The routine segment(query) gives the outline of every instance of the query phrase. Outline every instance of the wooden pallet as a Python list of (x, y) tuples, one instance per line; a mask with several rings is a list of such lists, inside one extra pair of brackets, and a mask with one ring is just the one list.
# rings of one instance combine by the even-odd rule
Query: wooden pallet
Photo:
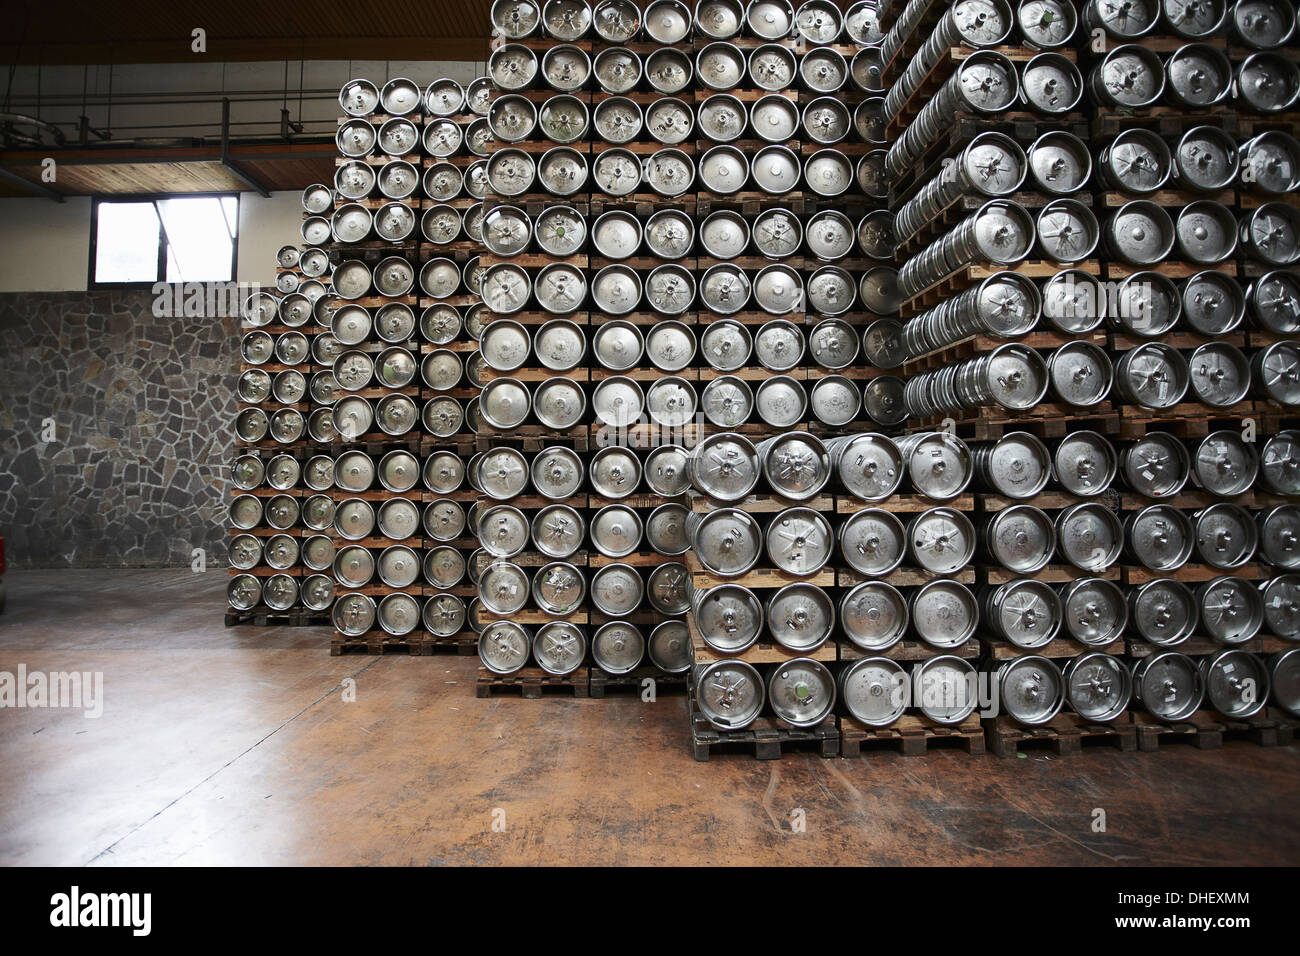
[[(990, 263), (967, 265), (951, 273), (905, 299), (900, 308), (900, 317), (909, 319), (938, 305), (985, 279), (1002, 272), (1010, 271), (1033, 278), (1050, 278), (1067, 267), (1054, 261), (1034, 259), (1003, 267)], [(1068, 267), (1074, 268), (1098, 276), (1102, 270), (1098, 259), (1088, 259)]]
[(958, 725), (941, 724), (919, 714), (905, 714), (889, 727), (871, 727), (850, 716), (840, 716), (841, 757), (858, 757), (871, 750), (895, 749), (904, 756), (922, 755), (942, 747), (956, 747), (975, 757), (985, 754), (985, 735), (978, 718), (973, 715)]
[[(317, 492), (307, 492), (311, 495), (323, 495), (336, 501), (357, 498), (372, 502), (382, 502), (399, 497), (415, 502), (428, 503), (438, 500), (449, 499), (460, 502), (471, 502), (480, 497), (480, 493), (470, 488), (463, 488), (447, 492), (434, 492), (418, 487), (402, 492), (396, 492), (380, 488), (359, 491), (348, 489), (333, 488)], [(473, 452), (472, 446), (467, 446), (465, 453), (466, 458)], [(338, 536), (330, 531), (317, 532), (333, 537)], [(443, 445), (437, 450), (447, 450)]]
[[(868, 153), (884, 147), (879, 145), (856, 140), (847, 137), (832, 143), (817, 142), (810, 140), (785, 144), (805, 158), (823, 150), (833, 150), (856, 161)], [(753, 141), (741, 140), (738, 148), (750, 155), (760, 147)], [(755, 145), (756, 149), (751, 149), (751, 144)], [(875, 201), (883, 202), (883, 197)]]
[[(827, 514), (834, 510), (834, 500), (831, 495), (823, 492), (806, 499), (797, 500), (771, 494), (752, 494), (733, 502), (720, 502), (691, 488), (686, 492), (688, 507), (695, 513), (708, 513), (716, 510), (735, 508), (751, 514), (774, 514), (795, 507), (807, 507)], [(770, 433), (776, 429), (768, 429)]]
[[(485, 425), (473, 438), (473, 451), (487, 451), (493, 448), (505, 446), (515, 447), (522, 451), (535, 453), (553, 445), (563, 445), (577, 452), (587, 452), (590, 448), (590, 431), (584, 424), (564, 431), (559, 431), (535, 424), (525, 424), (509, 430), (497, 430)], [(551, 377), (563, 377), (563, 373), (551, 373)]]
[(879, 581), (898, 587), (920, 586), (935, 580), (948, 580), (967, 585), (974, 585), (976, 581), (976, 573), (973, 565), (968, 565), (954, 574), (940, 574), (921, 568), (906, 566), (901, 566), (886, 574), (877, 576), (866, 576), (855, 570), (841, 567), (836, 570), (836, 584), (840, 587), (852, 587), (867, 581)]
[(1156, 752), (1163, 743), (1186, 742), (1199, 749), (1207, 750), (1220, 749), (1225, 740), (1247, 740), (1262, 746), (1276, 746), (1288, 740), (1288, 730), (1293, 734), (1294, 726), (1271, 717), (1265, 712), (1244, 720), (1228, 719), (1212, 711), (1202, 709), (1182, 721), (1162, 721), (1148, 714), (1135, 714), (1133, 718), (1139, 747), (1143, 752)]
[[(945, 367), (956, 362), (972, 358), (1012, 343), (1039, 350), (1050, 351), (1063, 346), (1083, 342), (1103, 348), (1107, 347), (1107, 336), (1103, 331), (1074, 335), (1050, 330), (1046, 331), (1032, 331), (1024, 335), (1011, 338), (1001, 338), (989, 335), (973, 335), (936, 350), (905, 361), (903, 367), (904, 374), (908, 376)], [(1058, 410), (1064, 406), (1057, 405)]]
[(954, 656), (970, 660), (980, 657), (981, 647), (977, 638), (971, 638), (962, 644), (951, 648), (940, 648), (918, 640), (906, 638), (882, 650), (865, 650), (847, 641), (841, 641), (839, 645), (839, 662), (850, 662), (866, 658), (884, 658), (897, 661), (914, 661), (925, 660), (939, 656)]
[(978, 511), (985, 514), (995, 512), (1021, 504), (1029, 504), (1044, 510), (1062, 510), (1081, 503), (1096, 502), (1104, 505), (1117, 513), (1120, 511), (1123, 499), (1120, 493), (1114, 489), (1109, 487), (1097, 495), (1085, 497), (1062, 491), (1047, 489), (1027, 498), (1017, 499), (994, 493), (976, 493), (975, 498)]
[[(1194, 489), (1182, 491), (1175, 495), (1159, 498), (1153, 498), (1128, 491), (1120, 492), (1110, 489), (1117, 502), (1111, 510), (1137, 511), (1157, 503), (1193, 511), (1199, 510), (1220, 502), (1229, 501), (1247, 509), (1269, 509), (1293, 502), (1291, 498), (1261, 490), (1246, 491), (1238, 495), (1222, 496)], [(1260, 429), (1267, 432), (1272, 430)]]
[[(1176, 138), (1185, 131), (1205, 122), (1205, 113), (1175, 106), (1155, 105), (1152, 107), (1126, 108), (1116, 107), (1100, 107), (1093, 111), (1089, 122), (1093, 139), (1111, 139), (1129, 129), (1141, 129), (1150, 130), (1167, 139)], [(1214, 120), (1231, 138), (1238, 139), (1240, 128), (1238, 113), (1226, 108), (1213, 107)]]
[(1208, 336), (1182, 329), (1158, 336), (1154, 339), (1123, 332), (1110, 332), (1103, 346), (1117, 352), (1121, 352), (1140, 347), (1154, 341), (1158, 341), (1177, 349), (1190, 351), (1211, 342), (1228, 344), (1240, 349), (1247, 348), (1247, 334), (1242, 331), (1216, 336)]
[[(749, 326), (760, 326), (778, 317), (778, 316), (756, 309), (750, 309), (737, 312), (723, 314), (705, 310), (698, 313), (698, 325), (706, 326), (716, 322), (727, 321)], [(802, 311), (794, 311), (779, 317), (798, 325), (810, 328), (820, 320), (820, 316)], [(850, 324), (864, 324), (855, 320), (854, 316), (862, 313), (850, 313), (837, 317)], [(780, 260), (775, 260), (773, 264), (779, 264)]]
[[(1206, 112), (1186, 109), (1180, 106), (1157, 106), (1129, 109), (1110, 107), (1099, 108), (1092, 112), (1090, 120), (1091, 135), (1095, 139), (1109, 139), (1128, 129), (1139, 128), (1150, 130), (1166, 138), (1176, 138), (1188, 129), (1205, 122)], [(1220, 125), (1226, 134), (1235, 139), (1247, 138), (1237, 114), (1229, 109), (1214, 107), (1212, 111), (1216, 125)]]
[(331, 626), (331, 621), (328, 612), (319, 612), (301, 608), (294, 608), (287, 611), (276, 611), (266, 608), (260, 608), (249, 611), (239, 611), (228, 607), (224, 615), (224, 627), (239, 626), (288, 626), (295, 627), (318, 626)]
[(590, 214), (593, 219), (611, 211), (626, 211), (634, 213), (640, 219), (647, 219), (656, 212), (663, 210), (679, 210), (693, 216), (697, 213), (695, 193), (689, 192), (677, 197), (668, 197), (653, 193), (642, 192), (624, 196), (611, 196), (592, 192), (589, 202)]
[(1155, 571), (1135, 565), (1121, 565), (1121, 584), (1127, 587), (1137, 587), (1161, 578), (1171, 578), (1193, 586), (1227, 575), (1253, 581), (1272, 576), (1271, 572), (1267, 567), (1255, 562), (1250, 562), (1228, 571), (1197, 562), (1189, 562), (1171, 571)]
[[(662, 99), (669, 97), (680, 99), (690, 102), (694, 90), (689, 88), (672, 94), (666, 94), (655, 91), (633, 91), (622, 93), (612, 93), (601, 90), (597, 90), (584, 94), (592, 104), (599, 104), (611, 99), (627, 99), (644, 107), (652, 105)], [(601, 142), (599, 135), (595, 133), (593, 137), (596, 141), (592, 145), (598, 149), (605, 148), (617, 148), (616, 144), (606, 144)], [(597, 41), (597, 46), (604, 47), (604, 41)]]
[[(855, 182), (848, 192), (836, 197), (826, 197), (807, 192), (803, 198), (803, 215), (810, 217), (816, 213), (827, 210), (837, 210), (843, 213), (856, 223), (870, 212), (888, 208), (886, 199), (868, 196), (860, 192), (852, 191), (858, 188)], [(892, 265), (892, 259), (871, 260), (874, 265)], [(855, 271), (855, 267), (851, 264), (844, 266), (851, 271)], [(882, 144), (872, 148), (885, 148)]]
[(590, 271), (594, 273), (612, 266), (621, 266), (640, 272), (648, 272), (663, 265), (676, 264), (692, 272), (697, 271), (699, 260), (694, 256), (687, 256), (680, 259), (667, 259), (648, 253), (631, 255), (621, 258), (612, 258), (594, 252), (590, 257)]
[[(648, 550), (643, 550), (616, 557), (595, 553), (588, 555), (587, 566), (597, 568), (613, 564), (622, 564), (634, 567), (656, 567), (662, 564), (680, 562), (686, 552), (673, 555), (668, 555)], [(628, 504), (627, 507), (636, 507), (636, 504)], [(594, 503), (591, 509), (596, 510)]]
[(406, 654), (410, 656), (426, 656), (423, 632), (417, 631), (402, 637), (397, 637), (379, 632), (373, 632), (357, 637), (347, 637), (336, 632), (331, 641), (330, 656), (341, 656), (345, 654), (365, 654), (371, 656), (380, 656), (392, 654)]
[(759, 760), (779, 759), (787, 752), (814, 750), (823, 758), (837, 757), (840, 752), (840, 733), (834, 717), (813, 728), (801, 729), (788, 727), (775, 718), (759, 716), (749, 727), (742, 730), (718, 730), (696, 708), (694, 694), (688, 694), (688, 705), (691, 728), (691, 745), (695, 761), (707, 762), (714, 753), (743, 752)]
[[(581, 311), (569, 313), (561, 316), (534, 307), (517, 312), (506, 314), (499, 314), (485, 311), (483, 318), (484, 327), (495, 321), (509, 321), (528, 326), (535, 326), (559, 319), (584, 327), (590, 324), (590, 315), (588, 311)], [(530, 328), (530, 333), (537, 331)]]
[(1190, 278), (1204, 271), (1215, 271), (1228, 276), (1235, 276), (1239, 273), (1237, 265), (1233, 260), (1214, 264), (1199, 263), (1177, 260), (1167, 260), (1148, 265), (1136, 266), (1108, 260), (1103, 267), (1103, 278), (1112, 281), (1121, 281), (1141, 272), (1153, 272), (1168, 278), (1177, 280)]
[[(588, 611), (585, 605), (565, 615), (553, 615), (538, 608), (531, 600), (523, 608), (508, 615), (495, 615), (478, 605), (470, 611), (484, 628), (507, 621), (528, 626), (539, 626), (554, 622), (561, 622), (577, 625), (584, 625), (588, 623)], [(571, 557), (563, 560), (578, 567), (585, 567), (585, 560), (580, 564)], [(548, 559), (545, 564), (556, 559)], [(525, 567), (536, 565), (519, 565)], [(512, 563), (520, 563), (516, 559)]]
[(590, 426), (589, 446), (596, 449), (612, 446), (643, 450), (667, 444), (677, 444), (689, 450), (705, 437), (705, 430), (698, 422), (679, 427), (662, 426), (652, 423), (641, 422), (624, 427), (612, 426), (594, 421)]
[[(646, 138), (649, 134), (644, 131), (637, 138), (627, 142), (619, 143), (596, 142), (591, 145), (594, 154), (614, 149), (625, 150), (638, 156), (643, 161), (647, 158), (662, 151), (675, 150), (694, 158), (697, 151), (696, 142), (688, 139), (677, 143), (666, 143), (650, 138)], [(655, 93), (622, 94), (628, 98), (639, 97), (652, 100), (667, 98)], [(676, 198), (688, 200), (696, 195), (694, 191), (688, 190)]]
[(594, 311), (588, 314), (588, 324), (597, 328), (607, 323), (617, 321), (644, 327), (657, 325), (662, 322), (671, 320), (692, 327), (699, 322), (699, 313), (690, 310), (672, 315), (661, 314), (650, 310), (639, 310), (631, 312), (615, 315)]
[[(577, 567), (587, 567), (590, 554), (585, 550), (579, 550), (561, 559), (535, 551), (526, 551), (509, 558), (509, 562), (523, 568), (537, 568), (558, 560), (562, 560)], [(506, 616), (521, 623), (543, 623), (557, 618), (551, 618), (535, 610), (519, 612)], [(484, 551), (480, 551), (475, 558), (478, 566), (474, 570), (479, 574), (495, 561), (506, 560), (491, 555)], [(489, 614), (485, 608), (482, 612), (483, 621), (496, 621), (501, 616)], [(535, 616), (539, 619), (524, 620), (517, 615)], [(586, 619), (578, 620), (569, 617), (571, 623), (586, 623)], [(477, 541), (472, 547), (477, 548)]]
[(439, 654), (454, 654), (458, 656), (474, 656), (477, 652), (477, 645), (478, 635), (471, 631), (466, 631), (447, 637), (433, 637), (425, 633), (423, 656), (431, 656)]
[(1253, 193), (1242, 191), (1238, 192), (1238, 209), (1242, 211), (1254, 210), (1267, 203), (1278, 202), (1293, 206), (1300, 207), (1300, 196), (1295, 193), (1290, 193), (1273, 195), (1262, 193)]
[[(336, 439), (328, 443), (312, 442), (314, 453), (328, 453), (335, 457), (347, 451), (362, 451), (373, 457), (381, 457), (392, 450), (405, 450), (417, 455), (435, 450), (454, 451), (458, 454), (472, 453), (473, 445), (472, 436), (462, 434), (443, 440), (416, 431), (403, 436), (389, 436), (379, 432), (370, 432), (351, 440)], [(439, 391), (439, 395), (449, 393)], [(430, 391), (431, 396), (436, 393)]]
[[(1088, 43), (1083, 48), (1083, 53), (1088, 60), (1098, 62), (1119, 46), (1136, 42), (1153, 52), (1167, 54), (1177, 51), (1190, 41), (1159, 32), (1165, 28), (1162, 22), (1158, 31), (1144, 36), (1138, 41), (1113, 37), (1103, 31), (1099, 32), (1095, 38), (1090, 37)], [(1201, 38), (1195, 42), (1211, 45), (1218, 48), (1226, 54), (1227, 42), (1223, 36)]]
[(809, 192), (793, 191), (781, 194), (772, 194), (755, 190), (747, 190), (728, 195), (705, 192), (698, 193), (696, 213), (700, 220), (717, 211), (735, 211), (748, 218), (756, 217), (765, 208), (779, 206), (801, 217), (809, 211), (809, 204), (815, 197)]
[(835, 572), (829, 565), (811, 574), (796, 575), (772, 567), (757, 567), (739, 575), (721, 575), (704, 568), (695, 552), (689, 550), (685, 555), (685, 562), (691, 574), (693, 586), (698, 589), (705, 589), (723, 585), (738, 585), (757, 591), (778, 589), (793, 584), (805, 584), (824, 588), (835, 586)]
[(576, 698), (588, 698), (588, 669), (582, 666), (572, 674), (561, 676), (549, 674), (538, 667), (526, 667), (511, 675), (494, 674), (485, 667), (480, 667), (476, 683), (476, 698), (489, 698), (499, 696), (521, 696), (526, 699), (539, 699), (547, 695), (572, 696)]
[[(843, 425), (829, 425), (819, 422), (809, 422), (804, 429), (823, 441), (867, 431), (873, 431), (895, 437), (901, 434), (901, 425), (886, 426), (873, 421), (862, 412), (854, 420)], [(889, 374), (883, 370), (866, 369), (870, 377)]]
[(952, 423), (952, 433), (966, 440), (995, 440), (1015, 431), (1029, 432), (1041, 438), (1060, 438), (1070, 432), (1087, 429), (1108, 436), (1119, 435), (1123, 419), (1119, 411), (1107, 402), (1089, 409), (1075, 409), (1055, 403), (1044, 403), (1022, 412), (1013, 412), (1002, 408), (988, 407), (909, 421), (907, 427), (908, 432), (943, 430), (947, 421)]
[[(543, 54), (557, 43), (556, 39), (538, 35), (520, 39), (509, 39), (494, 32), (488, 42), (490, 51), (495, 51), (506, 45), (519, 45)], [(572, 45), (585, 52), (589, 53), (593, 52), (594, 44), (602, 42), (589, 39), (565, 41), (566, 45)], [(493, 100), (499, 95), (506, 95), (503, 93), (494, 93)]]
[[(1235, 122), (1238, 140), (1243, 141), (1267, 131), (1277, 130), (1293, 136), (1300, 135), (1300, 118), (1294, 110), (1285, 112), (1265, 115), (1241, 112), (1236, 114)], [(1294, 47), (1286, 46), (1270, 52), (1294, 56)]]
[[(294, 578), (301, 578), (305, 573), (309, 573), (302, 565), (296, 565), (292, 567), (281, 569), (272, 568), (263, 564), (246, 569), (240, 569), (233, 567), (227, 567), (228, 576), (233, 577), (243, 575), (252, 575), (261, 579), (276, 575), (284, 575)], [(275, 614), (286, 614), (297, 609), (292, 608), (285, 611), (274, 611), (268, 608), (268, 613)], [(228, 613), (240, 614), (245, 612), (236, 611), (232, 608)], [(299, 537), (295, 535), (291, 537)]]
[(1172, 646), (1155, 645), (1135, 638), (1127, 638), (1124, 652), (1131, 658), (1142, 658), (1171, 651), (1194, 657), (1217, 654), (1228, 649), (1253, 654), (1265, 654), (1280, 653), (1295, 647), (1295, 643), (1265, 634), (1261, 634), (1246, 641), (1229, 645), (1204, 635), (1194, 635)]
[[(964, 195), (956, 198), (933, 219), (923, 224), (917, 233), (898, 242), (896, 260), (902, 261), (918, 253), (933, 242), (939, 239), (966, 218), (977, 211), (990, 200), (988, 196)], [(1060, 198), (1072, 198), (1091, 208), (1093, 195), (1086, 191), (1073, 193), (1066, 197), (1057, 196), (1031, 190), (1023, 190), (998, 198), (1016, 202), (1030, 210), (1037, 210)]]
[(1186, 401), (1162, 410), (1143, 409), (1133, 406), (1124, 406), (1120, 422), (1120, 438), (1125, 439), (1136, 439), (1154, 431), (1168, 432), (1180, 438), (1192, 439), (1203, 438), (1214, 431), (1223, 430), (1241, 431), (1241, 420), (1248, 418), (1260, 419), (1258, 409), (1262, 403), (1246, 400), (1225, 408), (1216, 408), (1193, 401)]
[(688, 382), (695, 383), (699, 381), (700, 372), (708, 370), (688, 367), (671, 372), (664, 371), (646, 363), (646, 365), (616, 370), (593, 368), (589, 369), (589, 377), (594, 384), (609, 378), (624, 378), (643, 383), (652, 383), (670, 375)]
[(1103, 578), (1119, 582), (1122, 576), (1119, 568), (1113, 565), (1100, 571), (1084, 570), (1066, 563), (1051, 563), (1034, 572), (1017, 572), (997, 565), (983, 565), (981, 579), (982, 584), (998, 585), (1017, 580), (1030, 579), (1053, 584), (1065, 583), (1082, 578)]
[(1004, 714), (994, 718), (986, 718), (984, 722), (988, 745), (995, 755), (1002, 758), (1012, 758), (1020, 756), (1029, 750), (1043, 747), (1060, 756), (1079, 754), (1085, 741), (1098, 741), (1118, 747), (1121, 751), (1130, 752), (1138, 748), (1137, 733), (1127, 714), (1110, 723), (1090, 722), (1070, 712), (1062, 712), (1046, 724), (1034, 727), (1023, 726)]
[[(498, 264), (508, 264), (527, 269), (539, 269), (556, 264), (568, 265), (585, 272), (589, 265), (588, 256), (584, 253), (570, 255), (566, 257), (558, 257), (542, 252), (530, 252), (520, 253), (510, 256), (501, 256), (485, 250), (479, 254), (479, 265), (484, 268)], [(439, 245), (439, 250), (446, 247)]]
[[(1263, 348), (1284, 341), (1294, 341), (1298, 333), (1281, 333), (1260, 329), (1246, 325), (1247, 346), (1253, 348)], [(1296, 409), (1270, 404), (1271, 408), (1275, 414), (1281, 414), (1300, 419), (1300, 414)], [(1247, 265), (1245, 271), (1250, 272), (1255, 270), (1252, 265)]]
[(1041, 647), (1033, 648), (1023, 648), (997, 637), (981, 634), (979, 640), (984, 650), (992, 661), (1003, 661), (1031, 655), (1054, 659), (1070, 659), (1086, 653), (1102, 653), (1121, 656), (1125, 651), (1125, 642), (1121, 639), (1117, 639), (1106, 645), (1086, 645), (1068, 636), (1058, 636)]
[[(974, 496), (970, 493), (963, 493), (949, 499), (934, 499), (921, 494), (911, 493), (895, 493), (882, 500), (868, 501), (849, 494), (836, 495), (835, 512), (841, 514), (851, 514), (880, 507), (895, 514), (923, 512), (935, 507), (945, 507), (958, 511), (969, 512), (974, 510)], [(814, 505), (819, 510), (830, 510)]]
[(1109, 209), (1121, 207), (1136, 199), (1142, 199), (1164, 207), (1181, 207), (1196, 201), (1211, 200), (1230, 207), (1237, 203), (1237, 191), (1232, 188), (1202, 194), (1186, 190), (1169, 188), (1142, 195), (1138, 195), (1118, 190), (1107, 190), (1099, 194), (1100, 206)]
[(589, 694), (591, 698), (603, 699), (608, 695), (641, 695), (645, 689), (647, 681), (652, 681), (656, 697), (663, 694), (675, 695), (685, 693), (688, 680), (686, 673), (676, 674), (669, 674), (653, 666), (641, 666), (627, 674), (617, 675), (609, 673), (597, 666), (591, 666), (589, 678)]
[(1295, 742), (1296, 732), (1300, 727), (1300, 717), (1278, 707), (1269, 706), (1265, 711), (1265, 716), (1276, 722), (1278, 746), (1288, 746)]

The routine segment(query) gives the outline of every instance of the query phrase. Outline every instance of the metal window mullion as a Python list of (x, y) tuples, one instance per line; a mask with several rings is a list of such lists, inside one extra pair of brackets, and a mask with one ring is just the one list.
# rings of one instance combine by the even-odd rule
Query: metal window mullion
[[(151, 202), (158, 220), (160, 229), (159, 256), (159, 270), (157, 280), (165, 282), (167, 277), (167, 253), (171, 244), (169, 234), (159, 204), (160, 200), (154, 198)], [(183, 274), (177, 277), (183, 282)], [(178, 274), (180, 270), (180, 264), (178, 259)]]

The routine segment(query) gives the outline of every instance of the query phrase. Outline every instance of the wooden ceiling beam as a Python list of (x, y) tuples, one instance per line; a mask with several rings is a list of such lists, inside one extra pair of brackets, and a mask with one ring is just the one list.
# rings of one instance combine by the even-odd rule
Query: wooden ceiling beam
[[(174, 163), (183, 162), (209, 162), (222, 160), (219, 146), (205, 147), (161, 147), (150, 149), (131, 148), (0, 151), (0, 165), (10, 168), (23, 167), (38, 167), (44, 158), (52, 156), (62, 165), (92, 165)], [(252, 162), (287, 160), (333, 159), (339, 153), (331, 140), (306, 143), (267, 144), (254, 146), (231, 144), (229, 156), (237, 161)]]
[[(51, 151), (0, 151), (0, 195), (43, 195), (53, 199), (68, 195), (92, 195), (131, 192), (161, 193), (207, 191), (254, 190), (263, 194), (273, 190), (300, 189), (313, 182), (327, 180), (332, 174), (336, 152), (332, 140), (297, 144), (231, 145), (226, 154), (218, 147), (162, 147), (149, 150), (135, 149), (66, 149), (53, 151), (61, 170), (56, 189), (41, 183), (42, 161)], [(112, 188), (104, 177), (113, 177), (126, 188)], [(225, 177), (217, 182), (213, 169), (220, 169)], [(194, 185), (205, 178), (208, 185)]]
[(36, 196), (42, 196), (60, 203), (65, 201), (64, 194), (39, 181), (39, 173), (36, 179), (32, 179), (0, 165), (0, 179), (17, 186), (22, 190)]
[(189, 48), (189, 39), (143, 40), (117, 43), (102, 41), (30, 42), (20, 45), (8, 39), (0, 42), (0, 61), (7, 64), (36, 65), (223, 62), (242, 62), (276, 60), (437, 60), (481, 62), (488, 57), (488, 38), (486, 32), (480, 36), (312, 37), (232, 38), (209, 35), (206, 54), (193, 54)]

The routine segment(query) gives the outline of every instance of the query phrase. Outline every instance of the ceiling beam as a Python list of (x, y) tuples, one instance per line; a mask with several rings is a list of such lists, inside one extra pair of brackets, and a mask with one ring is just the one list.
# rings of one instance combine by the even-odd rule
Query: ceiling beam
[(277, 60), (437, 60), (482, 62), (489, 56), (487, 32), (478, 36), (441, 37), (437, 36), (316, 37), (305, 40), (299, 36), (260, 38), (232, 38), (209, 35), (207, 54), (193, 54), (189, 48), (189, 39), (137, 40), (127, 42), (87, 41), (13, 43), (9, 38), (0, 42), (0, 63), (26, 65), (233, 62)]
[[(171, 163), (186, 162), (219, 162), (223, 159), (218, 147), (154, 147), (156, 148), (66, 149), (35, 151), (0, 151), (0, 166), (13, 168), (26, 167), (39, 167), (44, 157), (53, 156), (62, 164), (83, 166), (98, 165)], [(231, 145), (228, 157), (236, 162), (288, 161), (333, 158), (339, 154), (332, 140), (297, 144), (273, 144), (266, 146)]]
[[(307, 182), (298, 182), (306, 169), (321, 167), (312, 180), (331, 175), (337, 153), (332, 140), (303, 143), (230, 144), (225, 153), (216, 145), (201, 147), (157, 147), (150, 149), (112, 148), (68, 148), (57, 150), (0, 152), (0, 182), (11, 183), (25, 194), (36, 194), (60, 201), (67, 195), (100, 194), (96, 189), (75, 188), (58, 193), (41, 183), (41, 160), (52, 153), (57, 158), (61, 171), (86, 170), (85, 176), (74, 177), (78, 183), (86, 182), (91, 170), (129, 169), (138, 180), (141, 173), (138, 167), (194, 165), (208, 167), (220, 165), (235, 182), (219, 190), (248, 189), (266, 196), (270, 191), (302, 188)], [(163, 193), (169, 191), (164, 173), (157, 188), (145, 191)], [(13, 191), (0, 190), (0, 195), (13, 196)], [(280, 163), (294, 164), (286, 170)]]
[(6, 181), (17, 185), (36, 195), (43, 196), (60, 203), (65, 201), (64, 195), (42, 183), (33, 181), (7, 168), (0, 166), (0, 177)]

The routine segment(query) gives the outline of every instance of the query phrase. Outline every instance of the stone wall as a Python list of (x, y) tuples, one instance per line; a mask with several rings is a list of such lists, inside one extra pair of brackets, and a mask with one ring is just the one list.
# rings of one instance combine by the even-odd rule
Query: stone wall
[[(11, 567), (160, 567), (189, 565), (193, 547), (207, 548), (210, 563), (224, 563), (224, 473), (231, 454), (238, 346), (237, 319), (157, 318), (151, 313), (152, 296), (147, 290), (80, 293), (24, 293), (0, 295), (0, 533), (6, 540), (7, 561)], [(47, 443), (46, 419), (53, 419), (54, 440)]]

